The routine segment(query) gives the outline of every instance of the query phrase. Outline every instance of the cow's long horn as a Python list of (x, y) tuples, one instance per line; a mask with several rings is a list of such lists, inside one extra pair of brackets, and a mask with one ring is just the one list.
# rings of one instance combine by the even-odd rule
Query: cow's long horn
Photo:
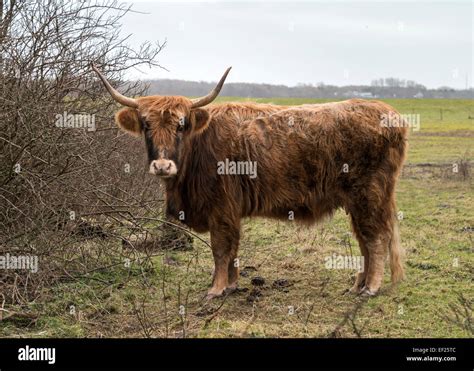
[(123, 105), (126, 106), (133, 108), (138, 108), (138, 103), (135, 99), (127, 97), (119, 93), (116, 89), (112, 87), (106, 78), (96, 67), (93, 62), (91, 65), (92, 69), (96, 72), (102, 81), (108, 91), (114, 100)]
[(212, 102), (218, 95), (221, 89), (228, 74), (232, 67), (229, 67), (225, 72), (219, 82), (213, 90), (207, 95), (203, 97), (192, 99), (193, 105), (192, 103), (192, 108), (196, 108), (204, 106)]

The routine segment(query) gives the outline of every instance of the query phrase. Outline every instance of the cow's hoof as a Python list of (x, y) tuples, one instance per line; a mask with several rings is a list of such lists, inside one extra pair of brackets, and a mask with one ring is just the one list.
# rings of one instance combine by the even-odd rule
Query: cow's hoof
[(362, 289), (363, 288), (354, 286), (349, 289), (347, 289), (345, 293), (347, 294), (358, 295), (359, 295)]
[(365, 287), (365, 281), (358, 284), (355, 283), (351, 288), (347, 290), (347, 293), (355, 295), (359, 295)]
[(209, 293), (205, 296), (205, 300), (207, 301), (211, 301), (210, 300), (220, 297), (218, 296), (222, 296), (220, 295)]
[(210, 289), (209, 289), (207, 294), (206, 296), (206, 300), (209, 300), (220, 297), (224, 294), (225, 290), (226, 289), (220, 289), (212, 288)]
[(222, 290), (211, 288), (208, 292), (205, 298), (207, 300), (209, 300), (229, 295), (237, 291), (238, 287), (237, 283), (234, 283)]
[(207, 293), (206, 297), (205, 298), (206, 301), (209, 301), (223, 296), (223, 293), (219, 294), (213, 293)]
[(366, 286), (365, 286), (360, 290), (359, 295), (365, 297), (372, 297), (376, 295), (378, 293), (374, 291), (372, 291)]
[(226, 295), (228, 295), (234, 293), (238, 288), (237, 283), (233, 283), (235, 284), (232, 284), (227, 287), (226, 288), (223, 293)]

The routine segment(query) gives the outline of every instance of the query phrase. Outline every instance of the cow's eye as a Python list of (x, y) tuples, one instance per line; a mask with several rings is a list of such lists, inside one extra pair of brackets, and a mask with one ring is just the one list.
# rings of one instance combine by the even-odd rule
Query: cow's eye
[(177, 132), (183, 132), (185, 129), (185, 124), (180, 122), (177, 127)]
[(142, 119), (142, 126), (145, 131), (146, 131), (150, 129), (150, 125), (146, 120)]

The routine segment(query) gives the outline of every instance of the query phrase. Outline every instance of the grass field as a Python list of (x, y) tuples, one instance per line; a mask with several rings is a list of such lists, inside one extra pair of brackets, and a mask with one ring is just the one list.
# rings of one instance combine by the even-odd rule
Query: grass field
[[(227, 297), (207, 302), (201, 301), (210, 283), (213, 265), (210, 248), (195, 238), (193, 251), (163, 252), (130, 267), (120, 265), (91, 273), (85, 277), (60, 283), (49, 289), (26, 309), (39, 316), (35, 322), (13, 321), (0, 321), (0, 336), (21, 337), (353, 337), (473, 337), (472, 303), (474, 298), (474, 197), (471, 166), (474, 159), (474, 106), (471, 100), (401, 100), (385, 100), (402, 113), (420, 114), (421, 130), (411, 133), (408, 160), (397, 189), (398, 208), (404, 214), (401, 223), (401, 239), (407, 253), (407, 279), (398, 288), (391, 287), (387, 272), (382, 292), (374, 298), (355, 297), (344, 292), (353, 282), (354, 271), (325, 268), (324, 258), (334, 253), (359, 255), (357, 243), (351, 235), (348, 219), (342, 211), (323, 224), (310, 228), (262, 219), (246, 220), (243, 227), (240, 255), (242, 274), (239, 291)], [(318, 103), (320, 99), (256, 99), (280, 104)], [(241, 98), (219, 98), (223, 100), (245, 100)], [(203, 234), (202, 238), (209, 241), (209, 235)], [(453, 164), (460, 170), (453, 173)]]

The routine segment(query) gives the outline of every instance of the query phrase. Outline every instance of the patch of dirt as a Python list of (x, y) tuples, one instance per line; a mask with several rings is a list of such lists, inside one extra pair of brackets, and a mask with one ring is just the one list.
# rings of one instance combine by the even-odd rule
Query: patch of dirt
[(162, 250), (167, 250), (186, 251), (193, 250), (193, 239), (189, 234), (176, 229), (168, 228), (158, 235), (156, 235), (149, 233), (133, 234), (122, 241), (122, 247), (129, 249), (134, 249), (143, 252), (150, 253)]
[(408, 261), (407, 264), (408, 265), (411, 267), (416, 268), (422, 270), (437, 270), (440, 268), (436, 265), (431, 263), (426, 262), (416, 263)]
[(453, 131), (432, 132), (428, 132), (424, 131), (413, 132), (412, 135), (417, 136), (426, 136), (447, 137), (474, 137), (474, 131), (470, 130), (451, 130)]

